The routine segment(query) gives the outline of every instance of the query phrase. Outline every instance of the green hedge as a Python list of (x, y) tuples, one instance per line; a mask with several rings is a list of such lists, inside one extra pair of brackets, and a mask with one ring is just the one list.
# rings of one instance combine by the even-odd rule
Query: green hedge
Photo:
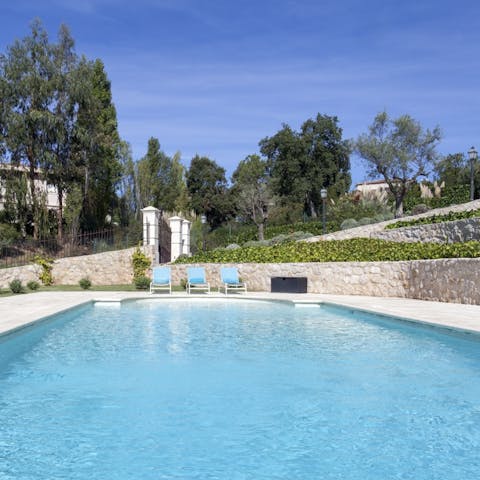
[(480, 242), (472, 242), (449, 244), (393, 242), (363, 238), (349, 240), (310, 242), (293, 242), (267, 247), (254, 247), (240, 248), (233, 250), (218, 250), (199, 253), (193, 257), (181, 258), (175, 263), (283, 263), (314, 262), (350, 262), (393, 261), (446, 258), (480, 258)]
[(467, 210), (469, 211), (455, 212), (449, 212), (448, 214), (438, 215), (434, 215), (422, 218), (412, 220), (404, 221), (400, 221), (387, 225), (384, 229), (394, 229), (404, 227), (420, 225), (441, 223), (451, 221), (466, 219), (471, 218), (480, 217), (480, 210)]

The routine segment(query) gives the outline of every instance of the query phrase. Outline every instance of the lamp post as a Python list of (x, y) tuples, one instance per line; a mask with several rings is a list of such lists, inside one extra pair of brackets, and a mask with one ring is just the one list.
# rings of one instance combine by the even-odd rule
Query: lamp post
[(205, 226), (207, 222), (207, 218), (205, 214), (202, 214), (200, 218), (202, 226), (202, 247), (204, 252), (206, 249), (205, 229)]
[(474, 147), (472, 146), (468, 153), (469, 158), (470, 162), (470, 200), (473, 201), (474, 199), (474, 165), (478, 157), (478, 154)]
[(326, 207), (327, 191), (324, 187), (319, 194), (321, 194), (322, 204), (322, 219), (323, 235), (327, 234), (326, 233)]

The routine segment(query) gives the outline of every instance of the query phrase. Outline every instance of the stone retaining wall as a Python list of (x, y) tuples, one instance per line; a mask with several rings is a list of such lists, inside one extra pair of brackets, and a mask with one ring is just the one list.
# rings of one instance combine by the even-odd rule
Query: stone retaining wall
[(391, 241), (402, 242), (425, 242), (448, 243), (465, 242), (474, 240), (479, 242), (480, 238), (480, 218), (473, 218), (433, 224), (429, 224), (406, 227), (396, 229), (372, 232), (369, 238), (374, 238)]
[[(65, 258), (56, 260), (53, 265), (52, 273), (55, 284), (66, 285), (78, 285), (79, 280), (86, 277), (90, 279), (92, 283), (97, 285), (128, 284), (132, 283), (133, 275), (133, 270), (131, 260), (135, 248), (128, 249), (83, 256)], [(43, 269), (37, 265), (29, 265), (21, 267), (16, 267), (0, 270), (0, 288), (8, 288), (8, 284), (14, 279), (19, 279), (25, 284), (32, 280), (39, 281), (39, 275)], [(151, 247), (142, 247), (142, 250), (152, 259)]]
[[(471, 304), (480, 304), (480, 259), (441, 259), (439, 260), (405, 261), (397, 262), (342, 262), (320, 263), (266, 264), (242, 264), (225, 266), (237, 266), (242, 279), (247, 282), (249, 290), (258, 291), (270, 291), (270, 278), (276, 276), (284, 277), (291, 276), (308, 277), (308, 293), (315, 293), (350, 295), (360, 295), (386, 297), (399, 297)], [(203, 264), (206, 270), (207, 279), (213, 288), (220, 287), (220, 264)], [(180, 284), (181, 279), (185, 279), (187, 265), (172, 265), (172, 279), (174, 284)]]
[[(431, 217), (429, 216), (447, 214), (451, 212), (460, 212), (480, 209), (480, 200), (474, 200), (474, 201), (462, 204), (441, 208), (431, 210), (425, 213), (413, 216), (409, 216), (368, 225), (360, 226), (323, 235), (311, 237), (305, 241), (314, 242), (321, 240), (341, 240), (355, 238), (376, 238), (379, 233), (384, 231), (385, 226), (396, 222), (400, 220), (405, 221), (421, 218)], [(413, 228), (411, 227), (403, 227), (406, 228)]]
[[(228, 265), (238, 267), (239, 273), (243, 280), (247, 282), (250, 291), (270, 291), (270, 279), (274, 276), (300, 276), (308, 278), (308, 292), (315, 293), (415, 298), (419, 299), (472, 304), (480, 304), (480, 259), (442, 259), (438, 260), (403, 261), (399, 262), (353, 262)], [(53, 272), (55, 284), (77, 284), (82, 277), (89, 277), (93, 284), (103, 285), (110, 284), (129, 284), (132, 280), (132, 271), (131, 258), (134, 249), (62, 259), (55, 262)], [(38, 280), (40, 267), (33, 265), (0, 270), (0, 286), (6, 288), (11, 280), (19, 278), (24, 284), (30, 280)], [(220, 287), (220, 264), (204, 264), (208, 280), (213, 288)], [(186, 279), (187, 264), (171, 265), (173, 285), (179, 285), (182, 279)], [(145, 252), (151, 257), (151, 252), (147, 246)]]

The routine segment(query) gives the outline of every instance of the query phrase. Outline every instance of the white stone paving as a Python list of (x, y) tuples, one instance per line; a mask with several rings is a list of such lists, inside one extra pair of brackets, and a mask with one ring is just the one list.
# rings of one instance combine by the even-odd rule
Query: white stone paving
[[(473, 333), (480, 334), (480, 306), (416, 300), (412, 299), (310, 294), (277, 294), (262, 292), (255, 292), (247, 295), (239, 294), (229, 295), (229, 298), (241, 298), (271, 300), (282, 300), (291, 301), (300, 306), (323, 303), (334, 304), (380, 314), (398, 317), (420, 323)], [(155, 299), (159, 301), (166, 298), (177, 298), (183, 301), (189, 297), (218, 298), (226, 298), (223, 294), (213, 293), (208, 295), (202, 294), (189, 296), (182, 292), (167, 294), (158, 294), (152, 295), (141, 292), (43, 292), (11, 296), (0, 298), (0, 335), (26, 326), (46, 317), (92, 301), (109, 301), (117, 302), (128, 299)]]

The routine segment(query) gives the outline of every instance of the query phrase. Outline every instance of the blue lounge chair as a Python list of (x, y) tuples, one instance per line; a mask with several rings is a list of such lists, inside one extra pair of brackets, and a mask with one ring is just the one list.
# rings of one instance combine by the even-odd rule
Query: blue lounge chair
[(192, 290), (203, 290), (207, 292), (205, 293), (210, 293), (210, 284), (206, 280), (206, 276), (204, 267), (187, 267), (187, 274), (188, 277), (187, 282), (187, 292), (190, 294)]
[(150, 284), (150, 293), (153, 294), (155, 290), (168, 290), (171, 295), (171, 267), (153, 267), (153, 276), (152, 280)]
[(240, 281), (237, 268), (233, 267), (221, 267), (221, 280), (223, 287), (225, 291), (225, 295), (228, 295), (228, 290), (237, 291), (243, 291), (247, 294), (247, 284)]

